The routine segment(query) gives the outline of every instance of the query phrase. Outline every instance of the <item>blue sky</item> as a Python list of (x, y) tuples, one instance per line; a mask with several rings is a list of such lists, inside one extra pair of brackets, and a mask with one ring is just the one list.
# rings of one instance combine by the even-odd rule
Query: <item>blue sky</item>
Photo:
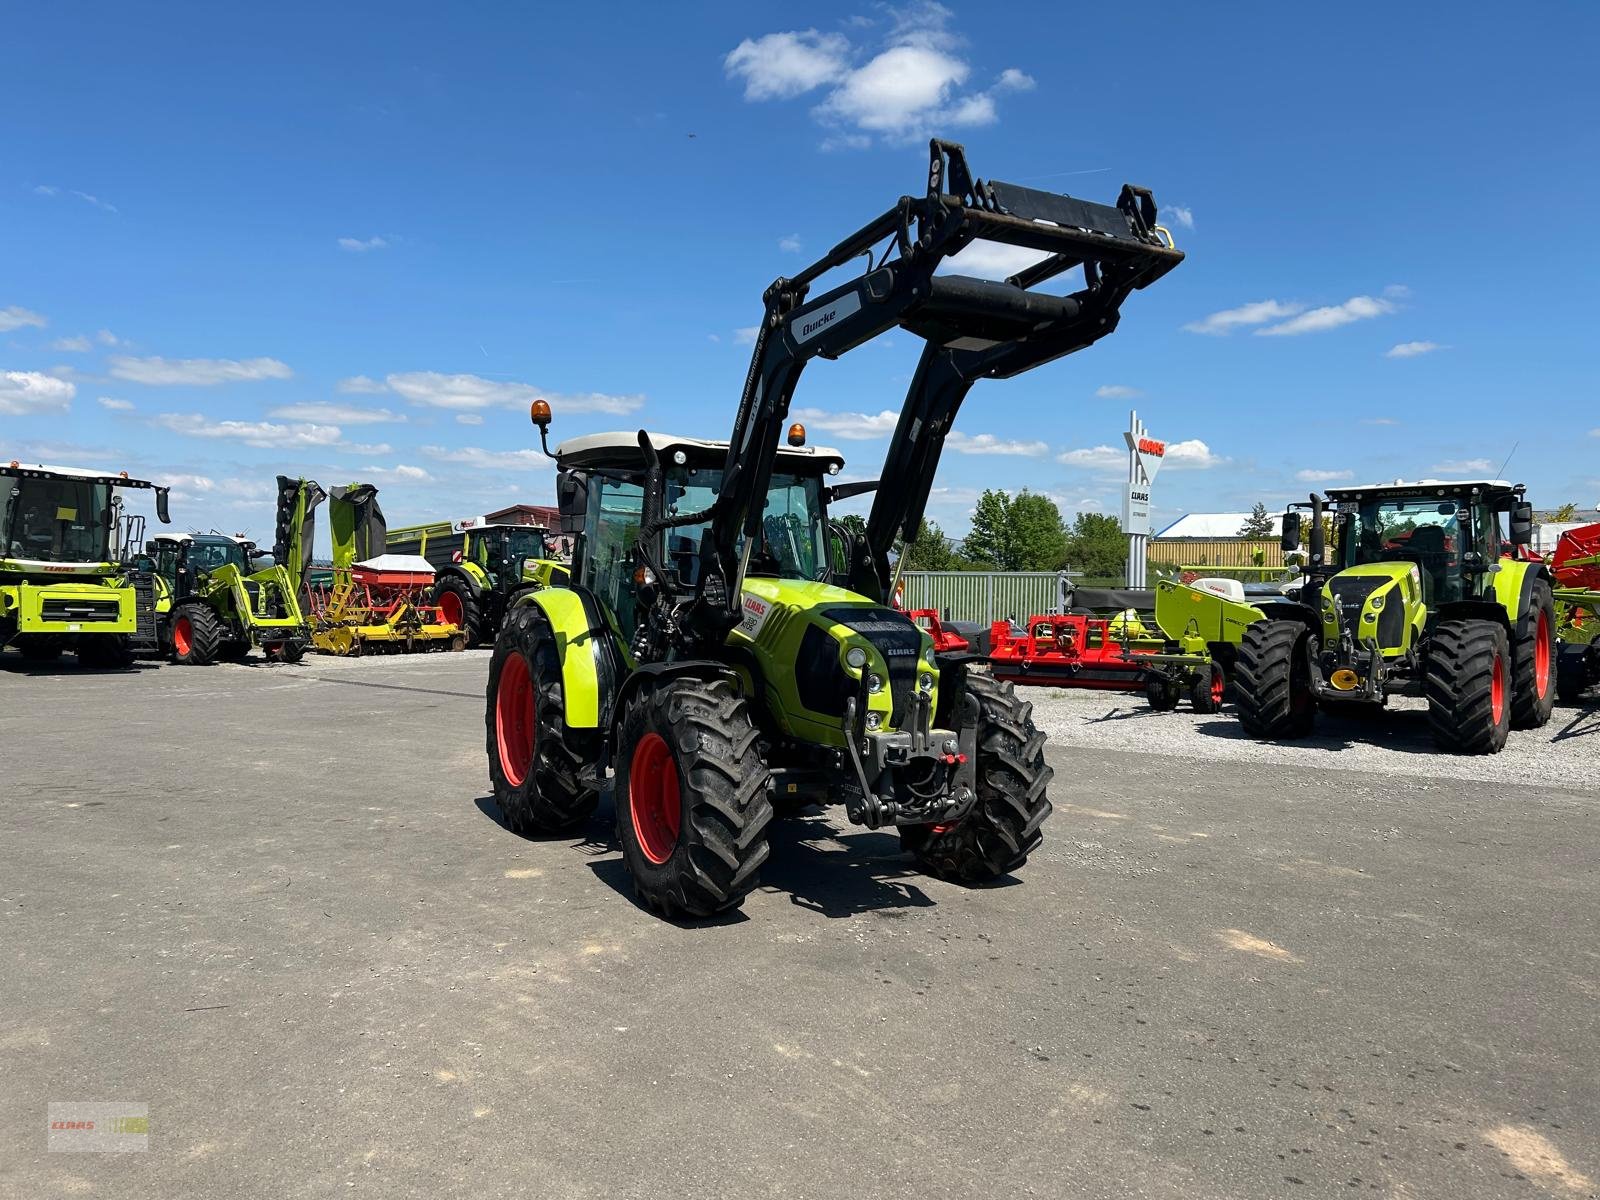
[[(378, 482), (392, 523), (553, 499), (552, 475), (529, 434), (527, 400), (550, 398), (559, 436), (637, 426), (724, 437), (733, 414), (765, 288), (922, 183), (929, 132), (965, 141), (976, 172), (1111, 202), (1124, 180), (1150, 186), (1189, 261), (1126, 305), (1120, 331), (1097, 346), (1020, 379), (974, 389), (942, 467), (930, 515), (959, 535), (982, 487), (1034, 488), (1074, 508), (1116, 510), (1128, 407), (1177, 450), (1156, 482), (1156, 517), (1280, 504), (1319, 481), (1493, 471), (1518, 443), (1506, 474), (1530, 484), (1537, 504), (1600, 500), (1596, 367), (1597, 11), (1592, 5), (1193, 5), (1082, 11), (1058, 4), (597, 5), (18, 5), (9, 12), (0, 137), (0, 457), (129, 470), (174, 483), (177, 522), (269, 535), (274, 474)], [(816, 439), (842, 447), (855, 477), (874, 474), (919, 347), (899, 333), (806, 374), (795, 400)], [(1011, 266), (992, 253), (973, 270)]]

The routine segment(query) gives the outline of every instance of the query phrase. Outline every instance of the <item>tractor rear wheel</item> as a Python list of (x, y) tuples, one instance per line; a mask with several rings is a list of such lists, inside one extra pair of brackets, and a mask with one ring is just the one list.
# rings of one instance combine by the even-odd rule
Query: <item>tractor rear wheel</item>
[(1195, 712), (1201, 714), (1214, 714), (1221, 710), (1227, 682), (1222, 666), (1218, 663), (1214, 662), (1202, 669), (1191, 690), (1191, 699)]
[(1012, 684), (969, 673), (966, 688), (979, 702), (976, 803), (966, 817), (949, 825), (901, 826), (902, 844), (914, 855), (920, 868), (932, 875), (958, 882), (979, 884), (1018, 869), (1042, 840), (1041, 825), (1053, 809), (1045, 792), (1054, 772), (1044, 761), (1045, 735), (1033, 724), (1031, 704), (1018, 699)]
[(1424, 690), (1428, 704), (1429, 721), (1436, 744), (1442, 749), (1461, 754), (1495, 754), (1504, 747), (1510, 725), (1512, 702), (1512, 668), (1507, 631), (1496, 621), (1472, 619), (1452, 619), (1439, 622), (1429, 641), (1424, 673)]
[(1543, 727), (1550, 719), (1556, 695), (1557, 673), (1557, 654), (1554, 606), (1550, 587), (1543, 579), (1534, 581), (1528, 607), (1522, 615), (1513, 652), (1512, 727), (1520, 729)]
[(593, 815), (599, 792), (581, 779), (581, 770), (598, 759), (601, 737), (600, 730), (568, 728), (562, 672), (556, 638), (542, 610), (529, 604), (512, 611), (503, 624), (491, 658), (487, 692), (486, 727), (489, 770), (494, 796), (510, 830), (524, 836), (560, 834), (574, 829)]
[(1244, 630), (1237, 654), (1234, 680), (1235, 698), (1239, 720), (1247, 732), (1262, 740), (1292, 739), (1308, 735), (1314, 727), (1317, 706), (1311, 680), (1310, 634), (1305, 625), (1297, 621), (1271, 619), (1253, 622)]
[(63, 640), (59, 635), (49, 634), (23, 634), (16, 637), (14, 644), (26, 661), (36, 663), (48, 663), (57, 660), (63, 652), (64, 646)]
[(1180, 696), (1179, 690), (1166, 675), (1156, 672), (1146, 674), (1145, 683), (1145, 693), (1148, 705), (1152, 710), (1164, 712), (1174, 710), (1179, 702)]
[(201, 604), (186, 604), (175, 610), (172, 620), (171, 638), (172, 662), (181, 665), (208, 665), (214, 661), (224, 637), (224, 630), (220, 621), (211, 609)]
[(767, 831), (774, 814), (767, 794), (769, 777), (754, 720), (747, 703), (727, 681), (680, 677), (640, 690), (630, 702), (620, 724), (614, 794), (618, 839), (637, 894), (645, 905), (669, 917), (704, 917), (739, 906), (758, 880), (758, 870), (769, 854)]
[(478, 646), (482, 632), (482, 610), (474, 590), (460, 576), (448, 575), (435, 585), (433, 603), (438, 607), (441, 619), (445, 622), (456, 626), (460, 629), (465, 640), (465, 649)]
[(76, 655), (79, 665), (85, 667), (109, 669), (125, 669), (133, 664), (133, 652), (127, 637), (120, 635), (97, 635), (89, 637), (81, 637), (76, 644)]

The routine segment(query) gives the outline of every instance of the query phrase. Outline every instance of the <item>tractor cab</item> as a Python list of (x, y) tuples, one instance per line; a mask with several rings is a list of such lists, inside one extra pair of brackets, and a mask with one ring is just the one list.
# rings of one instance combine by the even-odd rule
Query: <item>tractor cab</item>
[(476, 564), (485, 574), (491, 587), (501, 586), (502, 576), (515, 583), (522, 580), (531, 562), (553, 558), (546, 530), (540, 527), (524, 524), (480, 522), (459, 522), (459, 531), (468, 534), (462, 558)]
[(254, 560), (263, 556), (254, 543), (241, 536), (194, 532), (196, 533), (160, 535), (147, 543), (146, 553), (153, 563), (155, 572), (169, 590), (179, 595), (188, 595), (202, 579), (231, 565), (242, 579), (254, 570)]

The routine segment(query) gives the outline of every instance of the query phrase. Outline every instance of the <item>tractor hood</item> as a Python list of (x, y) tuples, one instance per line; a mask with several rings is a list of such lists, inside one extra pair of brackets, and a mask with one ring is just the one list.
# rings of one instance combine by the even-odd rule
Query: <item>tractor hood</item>
[(900, 729), (911, 716), (913, 691), (921, 687), (937, 698), (932, 638), (903, 613), (844, 589), (818, 582), (746, 577), (742, 597), (742, 621), (730, 635), (730, 646), (752, 648), (767, 690), (775, 693), (771, 707), (792, 735), (829, 744), (842, 742), (847, 699), (861, 694), (864, 680), (879, 679), (878, 690), (868, 692), (867, 705), (875, 729)]
[(1397, 647), (1403, 635), (1404, 619), (1404, 599), (1401, 587), (1409, 581), (1409, 591), (1414, 595), (1420, 587), (1418, 566), (1410, 561), (1368, 563), (1345, 569), (1327, 581), (1324, 602), (1324, 623), (1332, 622), (1339, 634), (1348, 634), (1356, 644), (1375, 639), (1386, 648)]

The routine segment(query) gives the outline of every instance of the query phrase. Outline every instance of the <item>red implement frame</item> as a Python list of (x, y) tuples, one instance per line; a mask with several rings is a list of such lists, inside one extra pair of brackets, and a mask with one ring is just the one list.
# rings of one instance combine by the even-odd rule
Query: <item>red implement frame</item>
[(1046, 686), (1142, 691), (1146, 665), (1142, 660), (1148, 652), (1126, 645), (1112, 629), (1113, 620), (1078, 614), (1030, 616), (1026, 633), (1020, 635), (1003, 620), (992, 624), (990, 656), (993, 676), (1008, 681)]

